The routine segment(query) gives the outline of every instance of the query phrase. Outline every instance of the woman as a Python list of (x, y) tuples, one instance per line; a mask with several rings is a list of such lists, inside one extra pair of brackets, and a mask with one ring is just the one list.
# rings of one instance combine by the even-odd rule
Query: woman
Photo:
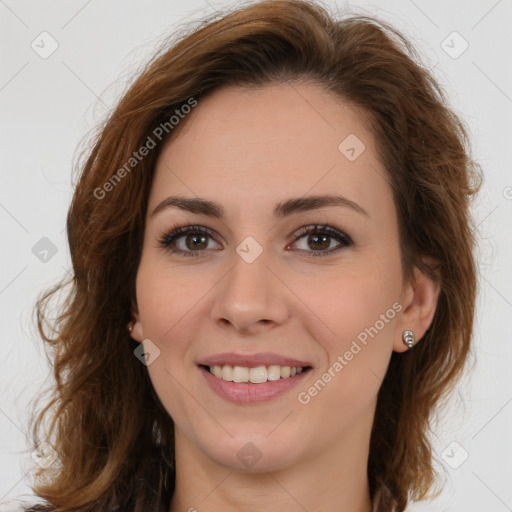
[[(421, 499), (433, 492), (435, 482), (428, 426), (435, 407), (460, 377), (470, 347), (476, 286), (469, 201), (477, 189), (464, 126), (446, 105), (438, 85), (417, 62), (411, 45), (391, 27), (365, 16), (334, 20), (325, 9), (308, 1), (257, 2), (203, 25), (155, 56), (124, 96), (101, 130), (82, 170), (68, 215), (67, 227), (74, 274), (65, 306), (52, 332), (48, 332), (45, 305), (59, 288), (49, 291), (38, 303), (39, 329), (53, 350), (56, 385), (53, 397), (32, 425), (36, 444), (50, 462), (37, 472), (34, 492), (48, 503), (28, 510), (93, 511), (263, 510), (404, 511), (410, 499)], [(53, 419), (49, 432), (39, 432), (46, 417)]]

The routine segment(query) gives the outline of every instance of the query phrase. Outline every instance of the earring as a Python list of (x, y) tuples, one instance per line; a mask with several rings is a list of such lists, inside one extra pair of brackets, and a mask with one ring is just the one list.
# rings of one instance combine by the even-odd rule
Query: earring
[(128, 331), (131, 332), (132, 332), (133, 326), (131, 322), (130, 322), (127, 327)]
[(415, 337), (413, 331), (409, 330), (405, 330), (402, 334), (402, 339), (403, 343), (407, 345), (409, 348), (409, 350), (412, 349), (415, 344)]

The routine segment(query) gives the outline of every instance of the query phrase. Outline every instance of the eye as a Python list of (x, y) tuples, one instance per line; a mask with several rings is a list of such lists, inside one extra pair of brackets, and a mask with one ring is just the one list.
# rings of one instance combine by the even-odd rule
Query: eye
[(187, 226), (174, 226), (171, 231), (161, 237), (159, 241), (160, 245), (168, 250), (172, 253), (176, 253), (181, 255), (194, 257), (199, 255), (206, 250), (212, 250), (208, 246), (209, 238), (213, 238), (213, 232), (207, 228), (200, 226), (189, 225)]
[[(309, 253), (307, 257), (319, 257), (328, 256), (338, 252), (342, 249), (353, 244), (353, 242), (349, 236), (337, 229), (327, 225), (313, 225), (301, 228), (295, 235), (297, 241), (304, 239), (306, 247), (298, 250)], [(332, 249), (331, 243), (336, 240), (339, 244)], [(315, 250), (311, 250), (307, 247), (313, 247)]]
[[(215, 239), (215, 234), (210, 230), (202, 226), (195, 225), (181, 226), (177, 225), (159, 239), (159, 245), (172, 253), (189, 257), (195, 257), (203, 255), (205, 251), (216, 250), (209, 247), (209, 239)], [(292, 246), (302, 239), (305, 239), (306, 248), (299, 248), (298, 251), (306, 253), (308, 257), (318, 257), (331, 255), (353, 244), (351, 238), (340, 230), (327, 225), (312, 225), (301, 228), (295, 235), (295, 240)], [(334, 248), (330, 245), (334, 241), (339, 242)], [(313, 246), (313, 250), (307, 248)]]

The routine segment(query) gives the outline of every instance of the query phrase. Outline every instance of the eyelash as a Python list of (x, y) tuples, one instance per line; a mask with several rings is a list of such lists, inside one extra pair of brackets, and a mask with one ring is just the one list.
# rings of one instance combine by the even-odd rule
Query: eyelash
[[(335, 248), (325, 251), (309, 251), (299, 250), (299, 252), (309, 252), (308, 257), (325, 257), (337, 253), (343, 248), (351, 246), (353, 242), (351, 238), (341, 231), (328, 225), (321, 225), (316, 224), (309, 226), (305, 226), (296, 231), (294, 243), (306, 235), (317, 234), (322, 234), (334, 239), (341, 244)], [(159, 240), (159, 245), (172, 253), (182, 255), (186, 257), (198, 257), (207, 250), (189, 251), (184, 251), (177, 249), (171, 249), (171, 245), (178, 239), (189, 234), (194, 234), (207, 235), (215, 239), (214, 232), (207, 228), (197, 225), (187, 225), (185, 226), (175, 225), (167, 232), (163, 234)]]

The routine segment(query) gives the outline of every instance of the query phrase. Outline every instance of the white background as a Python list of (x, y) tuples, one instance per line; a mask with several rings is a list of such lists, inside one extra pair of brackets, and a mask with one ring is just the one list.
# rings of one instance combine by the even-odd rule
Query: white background
[[(17, 1), (0, 0), (0, 173), (0, 217), (2, 248), (0, 274), (1, 347), (0, 396), (0, 502), (31, 495), (27, 470), (31, 461), (27, 436), (28, 406), (44, 384), (50, 368), (34, 327), (33, 307), (37, 294), (61, 277), (70, 264), (65, 233), (65, 217), (72, 193), (71, 171), (79, 142), (113, 104), (127, 80), (162, 39), (181, 24), (234, 4), (217, 1), (152, 0), (145, 2), (114, 0)], [(474, 209), (480, 246), (480, 290), (475, 328), (474, 370), (460, 384), (449, 407), (436, 427), (434, 445), (446, 482), (443, 493), (431, 503), (412, 504), (409, 511), (473, 511), (500, 512), (512, 509), (512, 442), (510, 434), (512, 421), (512, 346), (508, 321), (512, 314), (512, 182), (511, 161), (512, 131), (511, 0), (460, 1), (394, 0), (383, 3), (357, 2), (336, 4), (390, 21), (416, 44), (455, 108), (470, 128), (475, 155), (485, 170), (485, 183)], [(44, 60), (30, 46), (46, 30), (58, 44), (57, 50)], [(43, 236), (51, 240), (58, 252), (44, 263), (31, 250)], [(457, 59), (447, 54), (442, 45), (455, 56), (465, 43), (451, 32), (457, 31), (470, 46)], [(3, 510), (16, 510), (4, 504)]]

